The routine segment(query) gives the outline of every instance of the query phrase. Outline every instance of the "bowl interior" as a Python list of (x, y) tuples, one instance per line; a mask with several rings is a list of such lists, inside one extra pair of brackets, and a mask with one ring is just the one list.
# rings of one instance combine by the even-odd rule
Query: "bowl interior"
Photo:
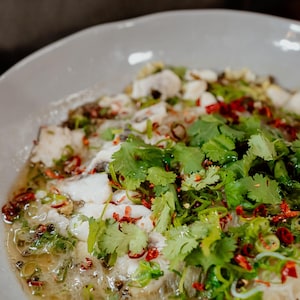
[[(0, 77), (0, 97), (1, 101), (0, 120), (0, 154), (1, 168), (0, 181), (1, 207), (5, 202), (12, 185), (30, 152), (32, 142), (36, 137), (40, 125), (58, 122), (65, 118), (69, 108), (75, 106), (82, 100), (89, 101), (102, 94), (119, 92), (130, 82), (141, 66), (150, 61), (162, 61), (168, 64), (207, 68), (221, 70), (227, 67), (236, 68), (247, 67), (261, 75), (273, 74), (283, 86), (292, 89), (300, 89), (299, 71), (300, 63), (300, 22), (257, 14), (223, 10), (195, 10), (193, 11), (178, 11), (156, 14), (130, 20), (93, 27), (59, 41), (35, 53), (22, 61)], [(22, 299), (24, 295), (7, 259), (5, 244), (5, 229), (2, 223), (0, 227), (0, 241), (3, 246), (0, 249), (0, 279), (1, 299)]]

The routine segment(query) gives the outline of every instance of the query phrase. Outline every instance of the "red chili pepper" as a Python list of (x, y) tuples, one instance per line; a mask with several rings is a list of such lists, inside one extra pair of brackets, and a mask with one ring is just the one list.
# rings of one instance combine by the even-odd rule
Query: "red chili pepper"
[(192, 285), (192, 287), (196, 289), (198, 291), (204, 291), (205, 289), (205, 287), (203, 283), (198, 282), (194, 282)]
[(68, 203), (65, 201), (64, 201), (54, 204), (51, 205), (51, 208), (56, 208), (54, 209), (60, 208), (66, 205)]
[(272, 121), (272, 125), (276, 128), (284, 127), (286, 124), (284, 120), (277, 118)]
[(28, 285), (28, 286), (39, 287), (43, 286), (44, 284), (44, 282), (42, 281), (29, 280), (27, 281)]
[(35, 194), (32, 192), (23, 192), (25, 193), (21, 193), (15, 196), (12, 201), (16, 203), (27, 203), (31, 201), (35, 200)]
[(142, 199), (141, 201), (142, 205), (149, 209), (151, 209), (151, 203), (146, 200), (147, 199)]
[(254, 217), (252, 216), (246, 215), (246, 213), (244, 211), (243, 207), (240, 205), (236, 207), (236, 213), (238, 216), (242, 216), (244, 218), (250, 219)]
[(195, 177), (194, 181), (196, 182), (200, 182), (202, 178), (199, 174), (196, 174)]
[(89, 174), (93, 175), (94, 174), (97, 172), (96, 168), (91, 169), (88, 173)]
[(276, 236), (278, 237), (280, 241), (287, 245), (292, 244), (294, 241), (294, 237), (290, 230), (285, 227), (279, 227), (276, 232)]
[(255, 217), (259, 216), (266, 217), (267, 215), (267, 210), (265, 205), (263, 204), (261, 204), (255, 208), (253, 212), (253, 214)]
[(268, 116), (266, 117), (271, 118), (272, 116), (272, 112), (270, 108), (271, 107), (265, 106), (263, 106), (259, 111), (260, 114), (263, 115)]
[(248, 243), (244, 245), (243, 246), (241, 250), (241, 253), (245, 256), (250, 258), (254, 258), (256, 256), (252, 254), (251, 253), (254, 247), (252, 244)]
[(120, 223), (124, 222), (131, 223), (135, 223), (143, 217), (135, 217), (137, 218), (126, 216), (124, 216), (118, 220)]
[(298, 130), (294, 127), (290, 125), (289, 124), (286, 128), (286, 129), (290, 136), (292, 141), (296, 140), (297, 138), (297, 136)]
[(113, 217), (116, 221), (120, 223), (124, 222), (131, 223), (135, 223), (143, 217), (137, 217), (135, 218), (130, 216), (131, 212), (131, 208), (130, 206), (126, 206), (125, 209), (125, 214), (124, 216), (120, 218), (119, 214), (115, 212), (113, 213)]
[(290, 210), (290, 208), (288, 204), (284, 199), (280, 205), (281, 210), (285, 217), (288, 218), (294, 217), (299, 215), (299, 211), (294, 211)]
[(229, 106), (232, 111), (244, 112), (246, 109), (244, 105), (244, 102), (245, 98), (240, 98), (235, 100), (231, 102), (230, 102)]
[(35, 231), (37, 233), (35, 234), (40, 234), (46, 232), (47, 230), (47, 226), (43, 224), (40, 224)]
[(278, 223), (278, 222), (288, 218), (292, 218), (298, 216), (300, 212), (298, 211), (294, 211), (290, 210), (290, 208), (288, 204), (284, 199), (280, 205), (281, 211), (282, 213), (275, 216), (272, 219), (273, 222)]
[(148, 261), (149, 261), (158, 257), (159, 256), (159, 252), (157, 248), (155, 247), (151, 247), (153, 248), (149, 248), (146, 255), (145, 260)]
[(120, 217), (118, 213), (114, 212), (113, 211), (113, 215), (112, 215), (115, 220), (118, 221), (120, 220)]
[(234, 257), (235, 262), (241, 267), (249, 271), (253, 270), (251, 265), (248, 261), (243, 255), (239, 254)]
[(288, 203), (284, 200), (283, 200), (280, 205), (281, 212), (282, 211), (285, 215), (286, 212), (290, 211), (290, 209)]
[(297, 134), (299, 130), (295, 127), (291, 125), (286, 123), (285, 120), (279, 119), (274, 119), (270, 124), (274, 126), (276, 128), (280, 129), (289, 135), (289, 136), (292, 141), (296, 139), (297, 139)]
[(242, 206), (240, 205), (236, 207), (236, 214), (239, 215), (243, 216), (244, 215), (244, 211)]
[(202, 162), (202, 166), (205, 168), (207, 168), (212, 165), (213, 165), (213, 162), (207, 159), (206, 159)]
[(214, 103), (216, 104), (212, 104), (205, 107), (207, 115), (208, 114), (210, 114), (215, 113), (219, 111), (221, 107), (220, 103)]
[(86, 262), (81, 264), (80, 269), (83, 271), (87, 270), (92, 268), (93, 264), (92, 260), (89, 258), (87, 257), (85, 258)]
[(232, 220), (232, 218), (231, 214), (228, 213), (226, 216), (220, 218), (220, 222), (219, 220), (220, 226), (222, 230), (225, 229), (226, 225)]
[(257, 283), (262, 284), (263, 284), (268, 287), (272, 286), (271, 285), (271, 283), (267, 281), (265, 281), (258, 279), (253, 280)]
[(16, 195), (12, 200), (5, 204), (2, 208), (2, 212), (4, 216), (5, 221), (10, 222), (12, 222), (19, 214), (22, 208), (25, 205), (30, 202), (36, 200), (35, 195), (34, 193), (30, 191), (26, 191)]
[(287, 261), (285, 265), (283, 267), (281, 271), (281, 277), (282, 283), (286, 282), (287, 278), (287, 277), (291, 277), (295, 278), (299, 277), (297, 276), (296, 263), (292, 261)]
[(264, 236), (260, 233), (259, 232), (258, 238), (261, 244), (266, 250), (270, 250), (271, 248), (271, 246), (265, 241)]
[(196, 101), (196, 106), (201, 106), (201, 99), (199, 97)]
[(89, 145), (89, 141), (87, 137), (85, 136), (84, 135), (82, 139), (83, 145), (88, 146)]
[(64, 171), (69, 174), (76, 171), (76, 170), (81, 164), (81, 158), (77, 155), (70, 157), (69, 159), (64, 162)]
[(13, 203), (10, 202), (6, 204), (2, 207), (2, 213), (4, 217), (5, 221), (9, 222), (13, 222), (13, 221), (18, 215), (20, 211), (20, 207), (17, 207), (11, 204)]
[(61, 179), (65, 177), (61, 175), (54, 171), (50, 169), (46, 169), (44, 172), (46, 176), (52, 179)]
[(128, 253), (129, 258), (136, 259), (140, 258), (144, 255), (146, 251), (144, 250), (140, 253), (132, 253), (130, 250)]

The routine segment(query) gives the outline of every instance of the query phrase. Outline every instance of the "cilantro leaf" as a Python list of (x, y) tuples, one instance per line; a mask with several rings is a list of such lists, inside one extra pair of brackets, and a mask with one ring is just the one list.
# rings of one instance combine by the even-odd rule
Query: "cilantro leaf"
[(238, 130), (229, 126), (225, 124), (224, 123), (221, 127), (220, 125), (220, 133), (228, 137), (233, 140), (242, 140), (244, 138), (245, 134), (246, 133), (239, 129), (240, 130)]
[(249, 151), (250, 151), (255, 155), (267, 161), (270, 161), (275, 159), (277, 154), (275, 150), (275, 148), (274, 143), (268, 140), (264, 134), (257, 134), (251, 136), (248, 142), (250, 148)]
[(211, 250), (209, 255), (205, 255), (202, 249), (198, 248), (194, 250), (187, 256), (186, 261), (187, 265), (202, 266), (206, 273), (210, 267), (214, 265), (219, 266), (226, 265), (233, 257), (237, 246), (236, 243), (236, 238), (226, 236), (221, 239), (216, 240), (211, 246)]
[(168, 172), (164, 169), (160, 167), (154, 166), (155, 167), (150, 167), (148, 170), (147, 180), (155, 185), (167, 185), (175, 182), (176, 176), (177, 175), (173, 172)]
[(232, 209), (236, 207), (241, 204), (244, 200), (244, 196), (247, 192), (247, 190), (240, 180), (234, 180), (236, 181), (229, 182), (226, 184), (225, 185), (224, 190), (228, 207)]
[(116, 222), (112, 223), (114, 224), (109, 224), (106, 228), (106, 229), (103, 233), (98, 242), (99, 248), (101, 248), (105, 254), (105, 255), (116, 252), (120, 255), (124, 255), (128, 250), (128, 244), (123, 238), (123, 234), (119, 229), (119, 224)]
[(194, 249), (199, 245), (199, 244), (195, 236), (191, 232), (190, 228), (186, 224), (178, 227), (173, 228), (168, 232), (167, 237), (166, 245), (162, 251), (165, 256), (170, 260), (172, 266), (177, 267), (178, 263), (182, 262), (187, 255)]
[(165, 274), (164, 273), (160, 268), (160, 266), (157, 262), (149, 261), (151, 262), (141, 260), (138, 267), (134, 273), (132, 274), (130, 282), (130, 286), (143, 287), (147, 286), (150, 282), (153, 279), (157, 279)]
[(93, 218), (89, 218), (89, 233), (87, 242), (88, 250), (89, 253), (94, 253), (92, 254), (96, 255), (100, 254), (100, 250), (97, 246), (97, 242), (98, 240), (105, 231), (106, 229), (106, 224), (104, 220), (99, 219), (97, 220)]
[(167, 192), (163, 194), (159, 197), (156, 197), (153, 202), (152, 208), (154, 220), (156, 223), (155, 229), (159, 232), (164, 232), (170, 224), (171, 216), (173, 213), (175, 209), (175, 202), (174, 195), (171, 191), (167, 191)]
[(239, 119), (240, 123), (239, 124), (234, 126), (237, 130), (239, 130), (245, 133), (245, 137), (250, 137), (250, 136), (258, 133), (261, 129), (261, 119), (260, 117), (255, 115), (250, 115), (252, 116), (240, 116)]
[(192, 124), (188, 129), (187, 132), (191, 146), (197, 146), (201, 147), (204, 143), (215, 137), (215, 136), (220, 134), (219, 127), (219, 125), (224, 124), (225, 120), (220, 117), (215, 116), (211, 115), (206, 115)]
[(122, 184), (129, 190), (134, 190), (138, 188), (142, 182), (146, 180), (148, 173), (148, 169), (151, 167), (163, 167), (163, 151), (158, 147), (144, 143), (140, 138), (134, 136), (130, 136), (126, 142), (122, 143), (121, 149), (113, 154), (112, 158), (114, 158), (110, 165), (114, 168), (115, 172), (120, 174), (123, 178)]
[(255, 161), (256, 157), (251, 151), (247, 151), (246, 154), (243, 155), (242, 159), (239, 160), (235, 162), (231, 163), (226, 166), (226, 170), (235, 174), (235, 179), (248, 176), (249, 174), (249, 172), (252, 166), (254, 161)]
[(180, 226), (170, 229), (167, 234), (166, 246), (163, 250), (164, 255), (170, 260), (172, 266), (175, 267), (189, 255), (193, 250), (201, 248), (203, 255), (208, 256), (211, 254), (211, 247), (213, 243), (221, 238), (221, 231), (218, 214), (212, 211), (211, 213), (199, 216), (199, 221), (196, 221), (189, 226), (185, 225)]
[(101, 248), (105, 254), (111, 254), (115, 252), (120, 256), (122, 256), (130, 252), (133, 254), (138, 254), (142, 252), (144, 248), (146, 248), (148, 240), (147, 234), (144, 231), (134, 224), (128, 223), (122, 223), (121, 229), (119, 223), (115, 222), (108, 225), (105, 231), (100, 238), (98, 242), (99, 248)]
[(176, 164), (179, 164), (181, 172), (186, 174), (199, 171), (204, 168), (202, 167), (202, 163), (205, 157), (203, 152), (200, 148), (196, 147), (191, 147), (187, 146), (182, 143), (177, 143), (172, 150), (173, 150), (173, 155), (174, 157), (172, 163), (173, 166), (176, 166)]
[(273, 204), (279, 204), (281, 201), (280, 189), (276, 180), (272, 180), (268, 177), (261, 174), (255, 174), (254, 177), (249, 176), (227, 183), (224, 188), (225, 193), (227, 202), (230, 208), (234, 208), (241, 204), (246, 205), (246, 195), (250, 199), (258, 203)]
[(246, 177), (242, 179), (241, 180), (242, 185), (247, 189), (247, 195), (250, 199), (260, 203), (271, 204), (279, 204), (281, 201), (280, 190), (277, 181), (269, 179), (267, 176), (264, 176), (260, 174), (255, 174), (254, 177)]
[(216, 136), (207, 142), (203, 144), (202, 149), (206, 155), (209, 159), (215, 162), (225, 163), (228, 161), (237, 160), (238, 155), (235, 151), (231, 151), (235, 149), (235, 144), (232, 139), (224, 135), (221, 134)]
[(300, 153), (300, 138), (299, 136), (297, 140), (296, 138), (296, 140), (292, 142), (291, 147), (292, 150), (297, 153)]
[(215, 166), (211, 166), (206, 170), (204, 169), (197, 173), (194, 173), (190, 175), (189, 176), (188, 174), (182, 183), (182, 189), (183, 191), (187, 191), (191, 189), (194, 189), (198, 191), (201, 190), (210, 185), (212, 185), (218, 182), (220, 178), (220, 177), (219, 173), (218, 175), (219, 167)]

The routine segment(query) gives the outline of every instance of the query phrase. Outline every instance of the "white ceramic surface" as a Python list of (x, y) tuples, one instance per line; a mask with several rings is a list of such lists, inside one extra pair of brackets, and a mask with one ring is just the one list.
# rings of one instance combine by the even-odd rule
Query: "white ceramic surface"
[[(170, 64), (210, 68), (221, 70), (228, 66), (235, 68), (248, 67), (260, 75), (273, 74), (283, 86), (293, 89), (300, 89), (300, 22), (259, 14), (222, 10), (194, 10), (192, 11), (177, 11), (162, 13), (125, 21), (97, 26), (80, 32), (53, 44), (33, 54), (16, 65), (0, 77), (0, 164), (1, 168), (0, 179), (0, 205), (5, 202), (12, 183), (29, 153), (33, 140), (36, 136), (39, 125), (54, 122), (64, 118), (68, 107), (77, 103), (80, 98), (91, 99), (96, 95), (120, 91), (133, 77), (141, 66), (147, 62), (161, 60)], [(4, 226), (0, 222), (0, 299), (24, 299), (25, 297), (7, 259)], [(77, 92), (93, 86), (91, 91)], [(66, 99), (68, 105), (63, 105), (61, 99)]]

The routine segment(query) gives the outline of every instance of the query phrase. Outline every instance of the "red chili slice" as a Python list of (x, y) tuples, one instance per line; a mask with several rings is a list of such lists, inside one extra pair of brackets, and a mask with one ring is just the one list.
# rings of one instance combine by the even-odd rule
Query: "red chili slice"
[(46, 169), (44, 172), (47, 177), (53, 179), (61, 179), (65, 177), (61, 175), (55, 171), (54, 171), (50, 169)]
[(87, 137), (88, 136), (84, 136), (82, 139), (82, 141), (83, 145), (88, 146), (89, 145), (89, 141)]
[(23, 192), (25, 193), (21, 193), (17, 195), (13, 198), (12, 202), (19, 203), (27, 203), (31, 201), (35, 200), (35, 194), (32, 192)]
[(205, 289), (205, 287), (203, 283), (198, 282), (194, 282), (192, 285), (192, 287), (196, 289), (198, 291), (204, 291)]
[(244, 256), (251, 258), (253, 258), (256, 256), (252, 254), (252, 253), (254, 246), (252, 244), (248, 243), (244, 245), (243, 246), (241, 252)]
[(271, 118), (272, 116), (272, 112), (270, 108), (271, 107), (265, 106), (263, 106), (259, 111), (259, 112), (261, 115), (265, 115), (266, 117)]
[(40, 287), (44, 285), (45, 283), (42, 281), (38, 281), (30, 280), (26, 282), (29, 284), (27, 285), (34, 287)]
[(208, 114), (210, 114), (215, 113), (219, 111), (221, 107), (220, 103), (215, 103), (217, 104), (212, 104), (205, 107), (207, 115)]
[(148, 261), (152, 260), (158, 257), (159, 256), (159, 252), (157, 248), (155, 247), (151, 247), (153, 248), (149, 248), (146, 255), (145, 260)]
[(69, 174), (70, 174), (75, 171), (81, 164), (81, 159), (78, 155), (74, 155), (76, 156), (73, 156), (67, 160), (65, 161), (64, 166), (64, 171)]
[(297, 278), (296, 263), (292, 261), (287, 261), (285, 265), (283, 267), (281, 271), (281, 277), (282, 283), (286, 282), (288, 276), (289, 277)]
[(231, 102), (230, 102), (229, 106), (231, 110), (239, 112), (244, 112), (246, 109), (244, 104), (245, 104), (244, 102), (245, 98), (240, 98), (235, 100)]
[(129, 258), (136, 259), (140, 258), (144, 255), (146, 251), (144, 250), (140, 253), (132, 253), (130, 250), (128, 253)]
[(28, 191), (16, 195), (12, 200), (5, 204), (2, 208), (2, 212), (4, 216), (5, 221), (9, 222), (13, 222), (14, 219), (17, 218), (20, 212), (25, 205), (30, 202), (36, 200), (35, 195), (32, 191)]
[(250, 215), (248, 215), (246, 214), (242, 206), (240, 205), (239, 204), (236, 208), (236, 213), (237, 215), (242, 217), (245, 218), (250, 219), (254, 217)]
[(276, 128), (280, 129), (289, 135), (289, 136), (292, 141), (296, 139), (297, 139), (297, 134), (299, 129), (289, 124), (287, 124), (285, 120), (280, 119), (276, 118), (278, 119), (271, 120), (273, 121), (269, 123), (272, 125)]
[(135, 218), (130, 216), (131, 212), (131, 208), (130, 206), (126, 206), (125, 210), (125, 214), (122, 218), (118, 213), (114, 212), (113, 215), (113, 217), (116, 221), (120, 223), (124, 222), (131, 223), (135, 223), (143, 217), (135, 217)]
[(288, 218), (295, 217), (299, 215), (299, 211), (292, 211), (289, 206), (287, 202), (284, 199), (280, 205), (281, 210), (285, 217)]
[(93, 263), (91, 259), (87, 257), (85, 258), (86, 262), (81, 264), (80, 269), (83, 271), (85, 271), (92, 268), (93, 267)]
[(265, 205), (263, 204), (262, 204), (258, 206), (254, 209), (253, 214), (255, 217), (259, 216), (266, 217), (267, 215), (267, 210)]
[(253, 270), (251, 265), (248, 261), (243, 255), (239, 254), (234, 257), (235, 262), (241, 267), (249, 271)]
[(265, 281), (258, 279), (253, 280), (257, 283), (262, 284), (263, 284), (267, 287), (270, 287), (271, 285), (271, 283), (267, 281)]
[(220, 218), (220, 221), (219, 221), (221, 229), (224, 230), (226, 226), (232, 219), (231, 213), (230, 215), (229, 213), (225, 216)]
[(151, 203), (146, 200), (147, 199), (142, 199), (141, 201), (142, 205), (149, 209), (151, 209)]
[(53, 208), (57, 209), (62, 207), (66, 205), (68, 203), (65, 201), (64, 201), (54, 204), (51, 205), (51, 208)]
[(287, 245), (292, 244), (294, 241), (294, 237), (290, 230), (284, 227), (279, 227), (276, 232), (276, 236), (278, 237), (280, 241)]
[(236, 207), (236, 214), (239, 215), (243, 216), (244, 215), (244, 211), (242, 205), (241, 207), (240, 205)]

